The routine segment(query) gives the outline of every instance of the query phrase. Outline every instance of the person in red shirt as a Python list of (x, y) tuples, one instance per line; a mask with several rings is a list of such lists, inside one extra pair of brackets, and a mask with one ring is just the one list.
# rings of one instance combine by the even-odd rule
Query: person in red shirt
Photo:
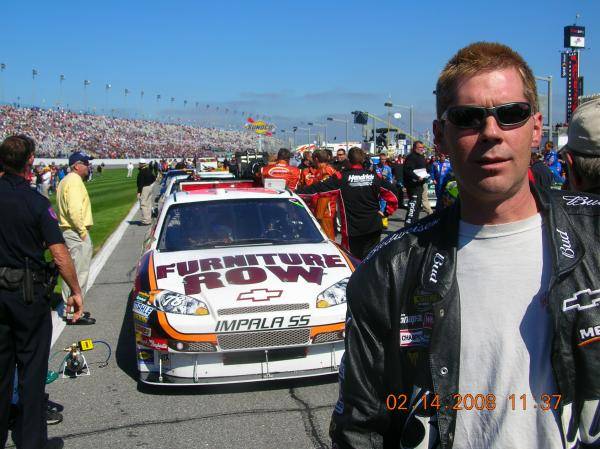
[[(324, 231), (327, 236), (334, 241), (335, 233), (334, 220), (336, 212), (337, 195), (327, 197), (325, 196), (318, 198), (315, 209), (315, 215)], [(330, 160), (329, 156), (325, 150), (316, 150), (313, 154), (313, 160), (316, 164), (315, 182), (321, 182), (336, 174), (337, 171), (329, 164)]]
[(316, 182), (318, 182), (317, 178), (317, 174), (318, 170), (316, 166), (316, 161), (312, 159), (309, 161), (303, 161), (303, 163), (307, 162), (307, 165), (303, 168), (300, 166), (297, 168), (301, 170), (300, 174), (299, 185), (303, 187), (309, 186)]
[(285, 148), (281, 148), (278, 153), (277, 160), (275, 164), (265, 166), (261, 170), (261, 175), (262, 179), (284, 179), (286, 182), (286, 187), (293, 191), (298, 185), (300, 177), (300, 170), (296, 167), (291, 166), (289, 162), (291, 158), (291, 151)]

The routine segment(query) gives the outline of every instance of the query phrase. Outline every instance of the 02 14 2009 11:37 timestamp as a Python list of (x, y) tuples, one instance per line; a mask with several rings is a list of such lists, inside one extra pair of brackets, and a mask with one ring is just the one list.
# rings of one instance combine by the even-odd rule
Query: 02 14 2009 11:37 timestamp
[(558, 409), (561, 399), (561, 394), (541, 394), (538, 400), (525, 394), (518, 395), (513, 393), (506, 396), (498, 396), (493, 393), (482, 394), (480, 393), (452, 394), (449, 400), (445, 405), (441, 402), (438, 394), (426, 393), (411, 406), (407, 394), (389, 394), (386, 399), (386, 408), (389, 410), (407, 411), (411, 408), (432, 409), (438, 409), (443, 408), (455, 410), (464, 410), (491, 411), (497, 408), (499, 400), (503, 400), (508, 401), (508, 408), (515, 411), (520, 410), (540, 409), (542, 411), (548, 411)]

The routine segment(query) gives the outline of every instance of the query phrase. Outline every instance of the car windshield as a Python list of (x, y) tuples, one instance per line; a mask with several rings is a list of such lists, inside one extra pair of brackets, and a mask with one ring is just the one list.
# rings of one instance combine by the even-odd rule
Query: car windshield
[(159, 239), (157, 249), (165, 252), (207, 248), (215, 248), (233, 246), (318, 243), (324, 240), (321, 234), (301, 201), (293, 199), (249, 199), (172, 204), (166, 214)]

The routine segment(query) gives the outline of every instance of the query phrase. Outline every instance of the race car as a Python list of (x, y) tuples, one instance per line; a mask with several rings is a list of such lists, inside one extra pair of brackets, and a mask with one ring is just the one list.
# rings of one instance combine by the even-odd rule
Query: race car
[(344, 347), (346, 304), (345, 287), (357, 261), (326, 237), (302, 200), (290, 191), (239, 187), (203, 189), (173, 193), (165, 202), (138, 266), (133, 293), (133, 315), (140, 380), (144, 383), (166, 385), (189, 385), (235, 383), (333, 374), (337, 372)]

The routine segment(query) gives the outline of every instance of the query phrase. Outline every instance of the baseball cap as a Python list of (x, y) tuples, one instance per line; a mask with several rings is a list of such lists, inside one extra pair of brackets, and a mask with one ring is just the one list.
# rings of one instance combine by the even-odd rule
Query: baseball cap
[(139, 159), (139, 164), (147, 164), (147, 160), (143, 158)]
[(91, 160), (94, 159), (88, 155), (84, 152), (82, 152), (78, 151), (71, 154), (68, 161), (69, 162), (69, 166), (73, 166), (75, 163), (80, 162), (87, 163)]
[(560, 149), (562, 151), (567, 149), (573, 153), (585, 156), (600, 156), (600, 99), (596, 99), (582, 104), (577, 108), (569, 124), (568, 131), (568, 143)]

